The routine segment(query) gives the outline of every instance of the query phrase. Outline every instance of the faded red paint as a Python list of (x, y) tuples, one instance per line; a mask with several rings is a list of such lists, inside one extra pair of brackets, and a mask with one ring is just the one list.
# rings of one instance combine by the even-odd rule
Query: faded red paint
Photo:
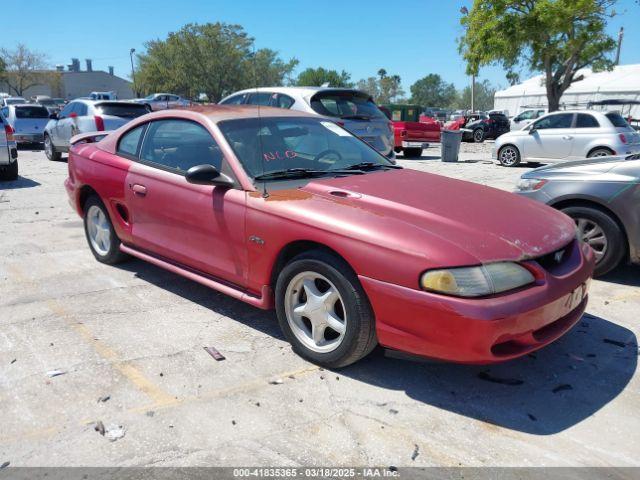
[[(487, 363), (514, 358), (541, 347), (558, 338), (579, 320), (586, 304), (586, 285), (593, 271), (594, 257), (590, 249), (576, 241), (574, 223), (560, 212), (524, 198), (484, 186), (411, 170), (376, 171), (369, 174), (311, 180), (283, 190), (274, 183), (266, 196), (256, 189), (216, 127), (219, 120), (257, 116), (257, 110), (244, 108), (199, 108), (158, 112), (143, 116), (98, 142), (72, 146), (66, 185), (72, 205), (81, 214), (80, 191), (88, 186), (96, 191), (108, 207), (116, 232), (131, 253), (262, 308), (272, 308), (272, 275), (280, 251), (294, 242), (305, 241), (324, 245), (343, 257), (358, 276), (374, 310), (378, 339), (384, 346), (426, 356), (460, 362)], [(218, 142), (241, 187), (233, 189), (188, 184), (183, 176), (155, 169), (114, 155), (119, 136), (143, 122), (166, 117), (187, 118), (203, 124)], [(419, 277), (426, 269), (475, 265), (502, 260), (518, 262), (535, 273), (536, 285), (484, 299), (463, 299), (423, 292), (419, 287)], [(535, 259), (570, 245), (568, 258), (559, 271), (544, 270)], [(300, 116), (290, 111), (262, 108), (261, 116)], [(137, 197), (129, 186), (137, 183), (147, 186), (147, 196)], [(262, 243), (248, 241), (251, 236), (260, 237)]]

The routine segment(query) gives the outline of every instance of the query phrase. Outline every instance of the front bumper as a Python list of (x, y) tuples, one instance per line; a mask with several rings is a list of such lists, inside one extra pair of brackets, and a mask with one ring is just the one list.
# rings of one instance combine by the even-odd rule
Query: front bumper
[(589, 247), (574, 240), (564, 266), (551, 273), (534, 261), (522, 262), (540, 274), (533, 286), (510, 293), (488, 298), (474, 299), (451, 297), (408, 288), (365, 277), (359, 278), (371, 302), (376, 318), (376, 330), (379, 342), (386, 347), (421, 356), (460, 363), (485, 364), (500, 362), (519, 357), (545, 346), (560, 337), (578, 322), (586, 308), (588, 287), (595, 263), (594, 255)]
[(14, 134), (14, 138), (17, 143), (44, 143), (44, 133), (22, 133), (20, 134)]

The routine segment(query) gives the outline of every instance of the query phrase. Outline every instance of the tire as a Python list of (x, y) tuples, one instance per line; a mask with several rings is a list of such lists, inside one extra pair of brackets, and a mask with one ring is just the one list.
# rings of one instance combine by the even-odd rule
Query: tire
[(501, 165), (508, 167), (514, 167), (520, 164), (521, 160), (521, 156), (518, 148), (512, 145), (506, 145), (501, 148), (498, 153), (498, 159)]
[(115, 232), (107, 210), (102, 202), (96, 195), (92, 195), (86, 201), (84, 207), (84, 225), (85, 235), (91, 251), (96, 259), (102, 263), (111, 265), (119, 263), (125, 260), (128, 257), (120, 251), (120, 241)]
[(53, 161), (60, 161), (61, 157), (61, 153), (56, 150), (50, 137), (48, 134), (45, 134), (44, 139), (44, 146), (45, 154), (48, 160)]
[(596, 264), (594, 276), (602, 276), (609, 272), (619, 265), (625, 255), (626, 247), (626, 241), (625, 236), (617, 222), (608, 214), (596, 208), (584, 207), (576, 207), (563, 208), (562, 211), (573, 219), (578, 227), (584, 240), (593, 248), (596, 254)]
[(485, 139), (485, 133), (483, 129), (482, 128), (478, 128), (473, 131), (473, 141), (476, 143), (482, 143)]
[[(371, 352), (377, 344), (374, 315), (367, 297), (351, 268), (341, 259), (329, 253), (319, 250), (313, 250), (299, 255), (290, 261), (278, 275), (275, 295), (278, 320), (283, 333), (297, 354), (311, 362), (327, 368), (341, 368), (356, 362)], [(327, 324), (336, 325), (336, 318), (342, 327), (342, 334)], [(304, 311), (304, 307), (311, 303), (322, 307)], [(319, 326), (320, 336), (314, 338), (314, 324)], [(325, 322), (332, 316), (334, 322)], [(321, 301), (322, 296), (330, 299)], [(329, 297), (330, 289), (334, 295)], [(301, 313), (295, 313), (301, 307)]]
[(597, 148), (588, 153), (587, 159), (588, 158), (601, 157), (612, 156), (613, 152), (610, 150), (606, 148)]
[(404, 148), (403, 150), (403, 154), (405, 158), (420, 158), (422, 154), (422, 149), (420, 148)]
[(12, 181), (18, 179), (18, 160), (16, 160), (11, 163), (4, 169), (0, 170), (0, 180), (5, 181)]

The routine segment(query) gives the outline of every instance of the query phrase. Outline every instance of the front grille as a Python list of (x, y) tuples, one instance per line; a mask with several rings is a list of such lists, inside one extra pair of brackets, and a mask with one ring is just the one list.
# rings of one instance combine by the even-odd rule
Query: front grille
[(553, 273), (561, 269), (570, 261), (575, 245), (576, 240), (572, 240), (570, 243), (563, 247), (541, 257), (536, 258), (535, 261), (544, 269)]

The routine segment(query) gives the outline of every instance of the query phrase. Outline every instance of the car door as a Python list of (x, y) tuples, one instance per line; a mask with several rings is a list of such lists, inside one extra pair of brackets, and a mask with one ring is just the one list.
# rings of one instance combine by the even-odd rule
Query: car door
[(75, 126), (75, 119), (77, 119), (80, 102), (71, 102), (61, 112), (54, 128), (54, 135), (53, 142), (56, 147), (67, 147), (72, 134), (72, 130)]
[(232, 172), (211, 133), (199, 123), (178, 119), (165, 119), (149, 123), (141, 145), (127, 176), (126, 185), (127, 206), (130, 212), (132, 235), (136, 247), (202, 273), (242, 286), (246, 285), (245, 236), (245, 192), (240, 189), (189, 184), (184, 175), (190, 167), (203, 164), (212, 164), (233, 178)]
[(527, 159), (539, 159), (543, 161), (560, 161), (565, 159), (571, 155), (574, 137), (573, 123), (574, 113), (555, 113), (543, 117), (537, 120), (527, 129), (528, 135), (523, 138), (523, 156)]
[(576, 113), (575, 127), (573, 131), (573, 146), (571, 156), (575, 158), (585, 158), (589, 152), (589, 148), (592, 144), (593, 140), (601, 133), (601, 127), (597, 119), (593, 115), (586, 113)]

